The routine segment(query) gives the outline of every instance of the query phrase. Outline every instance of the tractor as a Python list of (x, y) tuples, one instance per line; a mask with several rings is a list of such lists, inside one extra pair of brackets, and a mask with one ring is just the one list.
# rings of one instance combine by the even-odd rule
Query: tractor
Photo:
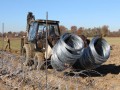
[(81, 71), (82, 68), (83, 69), (93, 69), (98, 67), (108, 59), (110, 55), (110, 46), (107, 42), (106, 40), (99, 36), (94, 37), (91, 41), (86, 39), (86, 37), (82, 36), (80, 36), (80, 37), (74, 34), (66, 33), (60, 36), (59, 21), (51, 20), (42, 20), (44, 19), (35, 20), (35, 19), (34, 15), (30, 12), (29, 11), (27, 18), (27, 33), (26, 37), (22, 38), (21, 41), (21, 56), (22, 54), (25, 58), (24, 66), (31, 66), (36, 69), (37, 67), (37, 70), (42, 69), (48, 68), (48, 66), (51, 66), (58, 71), (62, 71), (66, 69), (67, 68), (71, 67), (75, 70), (77, 65)]
[(24, 65), (27, 66), (32, 66), (33, 64), (33, 67), (38, 69), (43, 68), (42, 63), (44, 63), (47, 59), (49, 62), (52, 52), (52, 48), (58, 40), (60, 36), (59, 23), (59, 21), (51, 20), (47, 20), (41, 19), (35, 20), (35, 18), (33, 14), (31, 13), (33, 12), (29, 12), (27, 16), (27, 33), (26, 37), (22, 38), (21, 39), (21, 55), (25, 57), (25, 60)]

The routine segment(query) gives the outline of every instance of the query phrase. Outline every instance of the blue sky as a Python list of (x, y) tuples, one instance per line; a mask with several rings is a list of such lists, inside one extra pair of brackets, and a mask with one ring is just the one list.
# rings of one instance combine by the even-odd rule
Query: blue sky
[(5, 31), (14, 31), (18, 32), (22, 30), (23, 31), (25, 31), (26, 27), (26, 16), (29, 11), (33, 12), (36, 18), (45, 19), (46, 12), (48, 11), (49, 17), (48, 17), (49, 19), (58, 20), (60, 21), (60, 25), (64, 25), (65, 26), (69, 29), (72, 25), (76, 25), (78, 27), (83, 27), (87, 28), (100, 27), (104, 25), (108, 25), (110, 30), (112, 31), (120, 29), (120, 0), (1, 0), (0, 3), (0, 31), (2, 31), (2, 25), (1, 25), (4, 21), (5, 27)]

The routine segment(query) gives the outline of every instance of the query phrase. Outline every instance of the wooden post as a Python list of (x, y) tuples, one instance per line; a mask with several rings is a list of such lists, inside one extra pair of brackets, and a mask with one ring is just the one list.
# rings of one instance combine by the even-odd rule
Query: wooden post
[(20, 53), (22, 56), (23, 50), (24, 42), (24, 38), (22, 36), (21, 41), (21, 45), (20, 49), (21, 49)]
[(2, 50), (4, 50), (4, 23), (2, 23)]
[(11, 45), (10, 40), (6, 35), (6, 43), (7, 41), (5, 48), (5, 52), (7, 48), (7, 46), (10, 52), (11, 50)]

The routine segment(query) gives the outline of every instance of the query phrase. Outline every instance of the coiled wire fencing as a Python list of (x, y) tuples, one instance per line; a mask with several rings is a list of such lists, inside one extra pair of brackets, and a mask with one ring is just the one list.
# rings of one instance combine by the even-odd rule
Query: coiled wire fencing
[(60, 39), (53, 48), (53, 51), (51, 59), (51, 64), (53, 67), (54, 68), (59, 71), (65, 70), (67, 68), (73, 65), (76, 61), (76, 60), (80, 58), (82, 54), (82, 50), (84, 46), (84, 43), (82, 39), (76, 35), (67, 33), (63, 35), (62, 35)]
[(98, 36), (93, 38), (88, 47), (84, 48), (83, 49), (84, 45), (84, 44), (83, 40), (79, 37), (73, 34), (66, 33), (68, 34), (64, 34), (53, 48), (53, 52), (51, 60), (51, 64), (55, 69), (59, 71), (62, 70), (64, 70), (69, 67), (66, 66), (71, 66), (76, 69), (82, 69), (80, 70), (85, 69), (85, 70), (88, 69), (93, 69), (98, 67), (108, 59), (110, 55), (110, 46), (105, 39), (102, 38)]
[(74, 68), (85, 69), (85, 70), (88, 69), (94, 69), (98, 67), (105, 62), (106, 62), (110, 55), (110, 46), (105, 39), (102, 38), (98, 36), (96, 37), (94, 37), (91, 41), (88, 47), (84, 48), (83, 50), (83, 54), (82, 55), (76, 62), (73, 66)]

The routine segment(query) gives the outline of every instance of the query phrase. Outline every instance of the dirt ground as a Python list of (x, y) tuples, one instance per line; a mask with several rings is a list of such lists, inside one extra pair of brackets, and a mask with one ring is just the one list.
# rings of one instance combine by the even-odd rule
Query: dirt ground
[[(89, 73), (88, 77), (86, 76), (78, 75), (80, 76), (75, 77), (76, 74), (72, 73), (71, 75), (67, 75), (63, 74), (66, 72), (55, 72), (51, 70), (48, 70), (48, 76), (47, 80), (48, 80), (49, 89), (48, 90), (86, 90), (120, 90), (120, 45), (118, 44), (112, 44), (112, 48), (110, 58), (100, 67), (95, 70), (96, 71), (100, 73), (101, 74), (95, 74)], [(46, 76), (45, 75), (46, 72), (44, 71), (31, 70), (29, 67), (23, 67), (21, 62), (22, 61), (18, 60), (20, 58), (13, 55), (11, 60), (7, 60), (8, 57), (10, 59), (11, 56), (6, 56), (6, 57), (3, 62), (2, 62), (2, 58), (5, 57), (0, 54), (0, 63), (2, 63), (4, 63), (2, 68), (0, 68), (0, 90), (44, 90), (46, 86), (45, 85)], [(59, 83), (57, 85), (57, 82), (61, 82)], [(16, 59), (17, 57), (18, 59)]]

